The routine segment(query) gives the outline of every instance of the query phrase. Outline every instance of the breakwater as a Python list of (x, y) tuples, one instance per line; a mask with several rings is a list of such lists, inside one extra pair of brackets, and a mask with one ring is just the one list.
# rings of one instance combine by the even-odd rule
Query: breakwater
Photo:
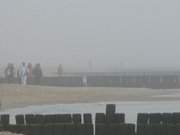
[[(116, 73), (108, 74), (97, 74), (74, 74), (59, 76), (54, 76), (50, 77), (44, 76), (41, 80), (39, 84), (40, 85), (50, 86), (69, 87), (120, 87), (139, 88), (144, 88), (163, 89), (173, 89), (180, 88), (180, 76), (179, 72), (172, 72), (168, 73), (120, 73), (114, 74)], [(0, 83), (7, 83), (7, 80), (4, 78), (0, 78)], [(18, 79), (14, 78), (11, 83), (18, 83)], [(32, 85), (36, 84), (36, 83), (32, 81), (31, 83)]]
[(93, 123), (92, 116), (90, 113), (81, 114), (77, 113), (71, 114), (48, 114), (44, 115), (40, 114), (19, 114), (15, 116), (16, 124), (9, 124), (9, 114), (2, 114), (0, 117), (0, 124), (1, 122), (0, 131), (10, 131), (16, 133), (22, 133), (26, 135), (85, 135), (83, 134), (92, 135), (180, 135), (180, 113), (177, 112), (173, 113), (138, 113), (137, 118), (137, 123), (135, 124), (130, 123), (126, 123), (126, 118), (124, 113), (116, 112), (116, 106), (113, 104), (106, 105), (106, 109), (105, 113), (96, 113), (95, 117), (95, 121)]

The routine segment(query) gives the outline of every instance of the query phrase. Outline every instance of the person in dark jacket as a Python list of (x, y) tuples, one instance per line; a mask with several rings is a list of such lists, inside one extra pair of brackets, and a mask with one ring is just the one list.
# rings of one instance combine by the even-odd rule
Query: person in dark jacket
[(36, 64), (32, 72), (33, 76), (34, 84), (39, 85), (40, 83), (40, 81), (43, 75), (41, 67), (42, 66), (38, 63), (39, 64)]
[(32, 64), (29, 62), (27, 66), (27, 84), (32, 84)]
[(12, 63), (8, 63), (8, 65), (5, 70), (4, 73), (5, 73), (5, 77), (7, 81), (7, 83), (12, 83), (14, 79), (15, 71), (14, 65)]

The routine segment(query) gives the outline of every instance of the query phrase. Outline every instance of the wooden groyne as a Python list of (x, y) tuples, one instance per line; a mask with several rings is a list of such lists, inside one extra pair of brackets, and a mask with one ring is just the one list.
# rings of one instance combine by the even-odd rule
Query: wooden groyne
[[(175, 89), (180, 88), (180, 76), (179, 72), (175, 73), (171, 73), (128, 73), (114, 74), (116, 73), (110, 74), (81, 74), (69, 75), (49, 77), (43, 77), (40, 82), (39, 85), (51, 86), (74, 87), (120, 87), (139, 88), (144, 88), (163, 89)], [(2, 78), (0, 78), (0, 83), (7, 83), (6, 79)], [(15, 77), (11, 83), (18, 83), (18, 79), (16, 78)], [(35, 84), (37, 84), (32, 81), (31, 85)]]
[(95, 120), (92, 119), (92, 115), (88, 113), (82, 115), (80, 114), (48, 114), (44, 115), (40, 114), (26, 114), (24, 115), (20, 114), (15, 116), (16, 124), (10, 124), (9, 119), (9, 115), (5, 114), (0, 116), (0, 131), (9, 131), (15, 133), (20, 133), (26, 135), (180, 135), (180, 113), (174, 112), (176, 113), (139, 113), (137, 117), (137, 123), (135, 124), (130, 123), (126, 123), (125, 118), (125, 113), (116, 113), (116, 109), (114, 104), (110, 104), (106, 106), (106, 113), (96, 113)]

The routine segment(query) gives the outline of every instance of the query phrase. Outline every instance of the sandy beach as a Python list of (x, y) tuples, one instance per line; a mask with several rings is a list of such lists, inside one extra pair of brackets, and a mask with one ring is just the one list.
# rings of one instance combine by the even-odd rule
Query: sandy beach
[(18, 134), (7, 132), (0, 132), (0, 135), (21, 135), (23, 134)]
[(55, 87), (33, 86), (24, 86), (18, 85), (0, 84), (0, 94), (1, 108), (2, 110), (12, 108), (29, 106), (30, 105), (56, 104), (81, 103), (92, 103), (99, 102), (120, 101), (176, 101), (180, 100), (180, 90), (178, 89), (173, 89), (165, 90), (157, 89), (135, 88), (114, 88), (108, 87), (104, 88), (100, 87), (72, 87), (74, 88), (66, 87)]

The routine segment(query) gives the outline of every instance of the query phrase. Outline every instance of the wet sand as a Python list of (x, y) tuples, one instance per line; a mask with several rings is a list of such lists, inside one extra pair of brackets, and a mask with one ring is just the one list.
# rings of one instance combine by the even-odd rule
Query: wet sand
[(23, 134), (18, 134), (7, 132), (0, 132), (0, 135), (21, 135)]
[(164, 90), (158, 89), (136, 88), (119, 88), (105, 87), (107, 88), (99, 87), (57, 87), (35, 86), (24, 86), (18, 85), (0, 84), (0, 94), (1, 108), (2, 110), (12, 108), (29, 106), (30, 105), (54, 104), (83, 103), (105, 102), (114, 101), (176, 101), (180, 100), (180, 89), (174, 89)]

